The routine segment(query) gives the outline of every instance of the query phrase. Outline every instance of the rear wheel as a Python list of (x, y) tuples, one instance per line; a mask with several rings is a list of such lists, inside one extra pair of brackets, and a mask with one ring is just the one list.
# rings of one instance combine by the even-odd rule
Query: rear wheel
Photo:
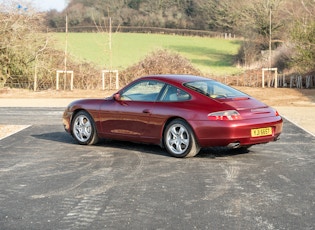
[(164, 145), (169, 154), (175, 157), (181, 158), (188, 157), (193, 157), (199, 152), (200, 148), (196, 141), (196, 139), (192, 130), (190, 127), (184, 120), (180, 119), (176, 119), (172, 121), (167, 125), (167, 126), (164, 133)]
[(90, 145), (94, 144), (98, 142), (98, 138), (95, 126), (95, 124), (92, 118), (88, 113), (84, 111), (79, 111), (74, 117), (71, 126), (72, 133), (74, 138), (77, 140), (79, 144), (86, 145)]

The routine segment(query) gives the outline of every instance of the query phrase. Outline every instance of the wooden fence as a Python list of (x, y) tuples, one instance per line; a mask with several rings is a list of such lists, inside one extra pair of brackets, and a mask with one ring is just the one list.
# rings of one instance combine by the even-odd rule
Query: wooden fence
[[(284, 74), (277, 74), (277, 87), (282, 88), (289, 88), (308, 89), (315, 88), (315, 75), (310, 75), (304, 76), (296, 75), (288, 76)], [(241, 74), (243, 75), (231, 76), (224, 76), (220, 77), (216, 76), (212, 76), (211, 78), (231, 86), (257, 87), (262, 87), (262, 74)], [(0, 86), (3, 87), (32, 89), (33, 89), (34, 85), (34, 81), (30, 78), (19, 76), (13, 76), (6, 80), (8, 81), (4, 84)], [(56, 89), (56, 84), (55, 79), (43, 79), (37, 83), (39, 90)], [(275, 80), (274, 76), (270, 75), (265, 75), (265, 87), (275, 87)], [(99, 83), (94, 82), (89, 88), (90, 89), (97, 88), (101, 89), (102, 85), (101, 76), (99, 77)], [(74, 83), (75, 88), (81, 88), (79, 84)], [(86, 85), (89, 82), (85, 82)]]
[[(297, 88), (302, 89), (302, 88), (306, 89), (315, 88), (315, 76), (311, 75), (303, 76), (297, 75), (287, 76), (284, 74), (278, 74), (277, 77), (277, 87), (282, 88)], [(261, 74), (244, 74), (236, 76), (213, 77), (212, 78), (225, 84), (234, 86), (255, 87), (262, 87), (263, 83), (262, 82), (262, 78)], [(275, 77), (271, 75), (266, 75), (265, 77), (265, 81), (264, 83), (265, 87), (275, 87)]]

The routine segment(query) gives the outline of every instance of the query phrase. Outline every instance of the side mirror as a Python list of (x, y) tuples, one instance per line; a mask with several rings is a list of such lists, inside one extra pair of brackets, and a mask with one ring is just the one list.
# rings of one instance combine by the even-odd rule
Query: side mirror
[(121, 101), (121, 98), (120, 93), (115, 93), (113, 97), (115, 98), (113, 99), (119, 102)]

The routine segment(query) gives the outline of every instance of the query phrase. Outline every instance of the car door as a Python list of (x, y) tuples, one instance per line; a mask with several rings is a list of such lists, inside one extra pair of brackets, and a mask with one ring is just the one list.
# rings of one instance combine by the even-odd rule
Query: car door
[(127, 140), (136, 140), (143, 141), (150, 117), (150, 112), (160, 92), (164, 85), (164, 83), (151, 80), (143, 80), (135, 83), (115, 96), (112, 101), (101, 106), (100, 112), (102, 132), (103, 132), (105, 136), (112, 138)]
[(146, 130), (145, 135), (148, 139), (155, 140), (159, 140), (162, 134), (161, 132), (164, 125), (167, 120), (171, 117), (179, 116), (180, 117), (184, 117), (187, 112), (187, 103), (192, 97), (186, 92), (178, 88), (171, 85), (166, 84), (158, 99), (150, 110), (150, 119)]

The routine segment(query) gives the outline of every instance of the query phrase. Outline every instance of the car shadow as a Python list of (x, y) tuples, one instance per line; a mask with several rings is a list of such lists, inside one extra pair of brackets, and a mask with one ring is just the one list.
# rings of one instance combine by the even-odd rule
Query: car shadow
[[(98, 143), (93, 145), (93, 146), (97, 147), (112, 148), (117, 148), (126, 150), (139, 151), (145, 153), (146, 153), (165, 156), (169, 156), (166, 151), (165, 151), (160, 147), (156, 145), (143, 144), (124, 141), (111, 140), (107, 139), (101, 139)], [(38, 134), (36, 135), (32, 135), (32, 137), (43, 140), (45, 140), (72, 145), (79, 145), (72, 136), (65, 132), (49, 132), (47, 133)]]
[[(112, 140), (106, 139), (107, 140), (101, 139), (98, 143), (93, 146), (97, 147), (112, 148), (117, 148), (125, 150), (135, 151), (139, 151), (139, 152), (157, 155), (171, 157), (166, 151), (166, 150), (160, 147), (161, 146), (146, 144), (129, 142), (125, 141)], [(211, 158), (224, 157), (238, 155), (248, 153), (250, 150), (242, 148), (236, 149), (231, 149), (224, 147), (212, 147), (210, 148), (205, 148), (201, 149), (199, 153), (194, 157), (199, 158)], [(68, 133), (64, 132), (49, 132), (41, 134), (33, 135), (31, 136), (38, 139), (45, 140), (72, 145), (79, 145)]]
[(246, 148), (242, 148), (232, 149), (225, 147), (211, 147), (209, 148), (204, 148), (200, 150), (200, 152), (194, 157), (203, 158), (213, 158), (226, 157), (233, 156), (237, 155), (246, 154), (250, 152), (250, 150)]
[(101, 146), (105, 148), (108, 147), (112, 148), (116, 148), (133, 151), (139, 151), (139, 152), (151, 154), (163, 156), (169, 156), (166, 151), (165, 151), (159, 146), (151, 144), (136, 143), (132, 142), (115, 140), (108, 139), (104, 140), (103, 138), (97, 145), (97, 146)]
[(76, 143), (75, 141), (68, 133), (64, 132), (47, 132), (49, 133), (44, 133), (40, 134), (32, 135), (31, 136), (38, 139), (52, 141), (61, 143), (65, 143), (72, 144)]

